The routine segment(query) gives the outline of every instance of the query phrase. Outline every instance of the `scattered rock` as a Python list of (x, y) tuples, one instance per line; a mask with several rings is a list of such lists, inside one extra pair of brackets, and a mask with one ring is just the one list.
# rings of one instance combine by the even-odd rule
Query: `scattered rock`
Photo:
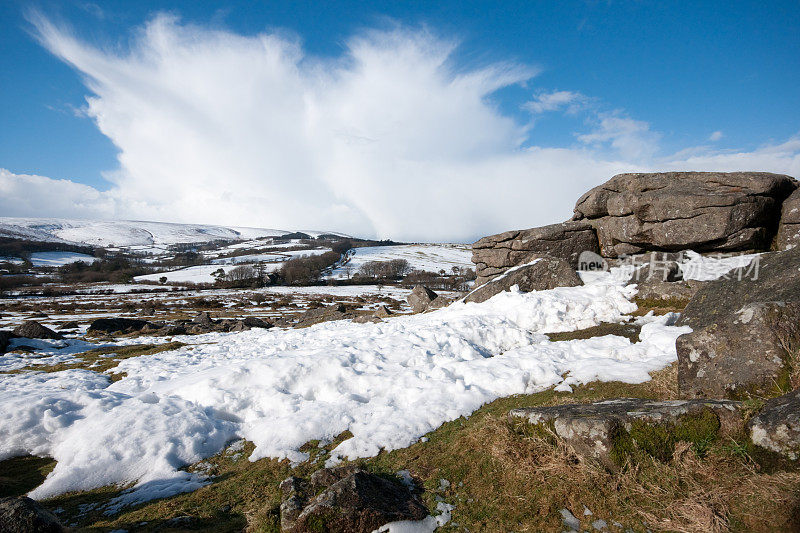
[(732, 435), (741, 430), (743, 422), (736, 402), (723, 400), (658, 401), (626, 398), (587, 404), (573, 404), (545, 407), (514, 409), (508, 415), (512, 423), (530, 424), (546, 435), (549, 430), (570, 444), (577, 453), (585, 457), (598, 460), (609, 468), (616, 468), (623, 463), (628, 455), (638, 449), (664, 461), (670, 460), (676, 441), (707, 442), (723, 435)]
[(155, 314), (155, 308), (151, 306), (150, 306), (142, 308), (140, 314), (143, 316), (154, 316)]
[(308, 481), (293, 477), (281, 483), (282, 500), (281, 507), (281, 532), (286, 533), (315, 533), (321, 531), (333, 533), (370, 533), (390, 522), (405, 520), (421, 520), (427, 516), (427, 510), (420, 500), (399, 482), (394, 482), (351, 466), (329, 469), (323, 469), (314, 473)]
[(589, 191), (580, 198), (575, 207), (573, 220), (588, 222), (596, 229), (602, 255), (611, 257), (651, 250), (675, 250), (690, 249), (700, 251), (768, 250), (777, 230), (782, 202), (797, 188), (797, 182), (789, 176), (760, 172), (665, 172), (661, 173), (637, 173), (616, 175), (604, 184)]
[(67, 322), (62, 324), (58, 326), (58, 330), (74, 330), (79, 328), (79, 326), (78, 322), (74, 321), (69, 321)]
[(790, 376), (794, 358), (800, 345), (800, 304), (777, 302), (747, 304), (735, 312), (720, 318), (712, 325), (681, 336), (676, 341), (678, 360), (678, 384), (681, 395), (685, 397), (722, 397), (743, 399), (750, 395), (771, 396), (778, 390), (791, 387)]
[(32, 499), (25, 497), (8, 497), (0, 499), (0, 530), (4, 533), (59, 533), (65, 531), (56, 518)]
[(628, 284), (637, 284), (646, 283), (654, 281), (667, 282), (671, 283), (683, 280), (683, 274), (677, 261), (673, 260), (661, 260), (655, 259), (647, 262), (642, 266), (637, 268), (628, 282)]
[(761, 447), (785, 456), (792, 460), (800, 459), (800, 390), (796, 390), (780, 397), (768, 400), (761, 411), (749, 421), (747, 426), (753, 443)]
[(48, 318), (48, 315), (42, 312), (36, 312), (32, 314), (31, 313), (30, 318), (36, 318), (43, 319)]
[(346, 313), (347, 309), (343, 304), (334, 304), (334, 305), (312, 309), (305, 312), (299, 317), (299, 321), (295, 327), (305, 327), (324, 322), (336, 320), (342, 320), (348, 317)]
[(545, 290), (563, 286), (579, 286), (583, 284), (576, 272), (565, 259), (544, 256), (535, 260), (531, 263), (510, 269), (503, 274), (480, 286), (468, 294), (464, 301), (480, 303), (502, 292), (508, 291), (512, 286), (517, 285), (522, 292), (527, 292), (539, 290)]
[(432, 303), (438, 296), (435, 292), (421, 285), (417, 285), (413, 289), (411, 293), (407, 298), (407, 301), (411, 307), (414, 313), (420, 313), (428, 310)]
[(62, 335), (42, 325), (36, 321), (26, 321), (13, 330), (14, 334), (19, 337), (23, 337), (33, 339), (63, 339)]
[(800, 244), (800, 189), (797, 189), (785, 200), (782, 206), (782, 214), (776, 240), (776, 246), (778, 250), (785, 250), (790, 249)]
[(116, 317), (114, 318), (103, 318), (94, 320), (90, 325), (87, 332), (94, 333), (108, 333), (127, 332), (140, 331), (151, 323), (144, 320)]
[(472, 261), (476, 264), (477, 281), (475, 285), (480, 285), (503, 273), (512, 267), (530, 262), (534, 258), (544, 255), (565, 259), (573, 269), (577, 268), (579, 256), (584, 251), (599, 253), (598, 241), (594, 228), (585, 222), (566, 222), (541, 227), (515, 231), (510, 231), (482, 238), (472, 245), (473, 253)]
[(195, 325), (207, 327), (212, 327), (216, 321), (213, 320), (208, 312), (200, 312), (192, 319), (191, 323)]
[(390, 317), (394, 314), (389, 308), (384, 305), (381, 305), (374, 311), (373, 316), (381, 319)]

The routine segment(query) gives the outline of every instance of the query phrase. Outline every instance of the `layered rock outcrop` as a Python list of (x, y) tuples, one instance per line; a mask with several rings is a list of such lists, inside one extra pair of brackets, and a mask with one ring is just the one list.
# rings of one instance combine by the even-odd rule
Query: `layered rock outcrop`
[(665, 172), (620, 174), (583, 195), (578, 201), (571, 221), (532, 229), (510, 231), (482, 238), (473, 245), (473, 261), (476, 265), (478, 285), (502, 274), (510, 268), (529, 262), (537, 256), (546, 255), (565, 259), (576, 268), (581, 252), (590, 251), (611, 258), (651, 251), (679, 251), (689, 249), (701, 252), (766, 251), (772, 248), (787, 249), (800, 241), (800, 184), (790, 176), (761, 172)]
[(580, 254), (585, 251), (599, 252), (597, 236), (593, 227), (585, 222), (566, 222), (532, 229), (511, 231), (485, 237), (473, 244), (473, 261), (476, 265), (477, 280), (475, 285), (479, 285), (505, 272), (513, 267), (527, 263), (543, 255), (564, 259), (574, 268), (576, 268)]
[(522, 266), (511, 268), (501, 275), (480, 286), (465, 297), (464, 301), (479, 303), (485, 301), (499, 293), (507, 291), (515, 284), (523, 293), (537, 290), (544, 290), (566, 286), (570, 287), (583, 285), (582, 281), (577, 274), (575, 270), (566, 260), (552, 257), (542, 257)]
[(797, 182), (789, 176), (760, 172), (666, 172), (621, 174), (584, 194), (575, 205), (573, 220), (586, 221), (596, 228), (602, 255), (610, 257), (653, 250), (737, 251), (744, 250), (768, 250), (777, 230), (783, 201), (795, 190)]

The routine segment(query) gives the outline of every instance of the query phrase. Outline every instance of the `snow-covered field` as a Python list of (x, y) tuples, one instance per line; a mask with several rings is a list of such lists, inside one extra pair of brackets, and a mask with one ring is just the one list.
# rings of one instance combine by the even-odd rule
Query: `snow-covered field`
[(348, 263), (335, 269), (330, 276), (336, 278), (344, 278), (355, 273), (360, 269), (362, 265), (370, 261), (385, 261), (397, 259), (403, 259), (407, 261), (412, 269), (438, 272), (443, 269), (449, 273), (454, 266), (461, 268), (475, 268), (471, 261), (472, 253), (469, 245), (455, 244), (414, 244), (412, 245), (365, 247), (353, 249), (353, 254)]
[[(137, 247), (162, 246), (183, 243), (202, 243), (217, 240), (250, 240), (267, 237), (278, 237), (290, 233), (289, 231), (259, 228), (233, 227), (191, 224), (179, 224), (141, 221), (113, 221), (79, 220), (51, 218), (26, 218), (0, 217), (0, 236), (8, 236), (33, 240), (67, 242), (107, 247)], [(302, 231), (313, 237), (326, 233), (334, 233), (327, 231)]]
[(72, 252), (61, 252), (56, 251), (52, 252), (36, 252), (31, 254), (30, 260), (34, 267), (57, 267), (76, 262), (87, 263), (92, 263), (99, 260), (97, 258), (84, 254)]
[(23, 454), (46, 455), (58, 460), (55, 469), (31, 495), (38, 498), (111, 484), (137, 483), (109, 508), (197, 488), (206, 480), (178, 468), (219, 452), (231, 439), (246, 438), (257, 445), (251, 458), (281, 457), (299, 461), (306, 457), (298, 448), (311, 439), (329, 441), (347, 429), (354, 435), (334, 449), (333, 458), (372, 456), (380, 451), (408, 446), (443, 423), (474, 411), (484, 403), (509, 394), (532, 393), (554, 385), (564, 390), (577, 383), (599, 380), (647, 381), (650, 373), (676, 360), (675, 338), (689, 329), (669, 325), (675, 316), (646, 320), (638, 343), (614, 336), (553, 343), (542, 333), (575, 330), (619, 319), (637, 308), (630, 300), (636, 288), (622, 286), (609, 275), (596, 275), (588, 285), (528, 293), (506, 292), (478, 305), (458, 303), (432, 313), (397, 317), (373, 325), (331, 321), (304, 329), (275, 329), (176, 337), (188, 345), (178, 350), (123, 360), (115, 370), (126, 375), (113, 384), (108, 376), (87, 370), (0, 375), (0, 401), (6, 414), (0, 421), (0, 459)]

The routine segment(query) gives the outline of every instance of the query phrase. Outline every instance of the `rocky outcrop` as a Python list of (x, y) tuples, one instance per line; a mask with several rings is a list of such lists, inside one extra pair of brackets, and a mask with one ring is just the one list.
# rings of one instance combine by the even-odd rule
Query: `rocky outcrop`
[(781, 218), (776, 240), (776, 248), (779, 250), (786, 250), (794, 247), (800, 244), (800, 189), (797, 189), (783, 202)]
[(407, 298), (407, 301), (411, 307), (414, 313), (420, 313), (429, 309), (438, 297), (437, 293), (421, 285), (416, 285)]
[(401, 484), (350, 466), (316, 471), (308, 481), (292, 476), (281, 483), (282, 502), (280, 508), (282, 533), (315, 533), (322, 531), (333, 533), (371, 533), (387, 523), (406, 520), (421, 520), (427, 516), (427, 510), (418, 497)]
[(537, 257), (548, 255), (566, 260), (573, 268), (577, 268), (578, 260), (581, 253), (585, 251), (599, 252), (597, 236), (593, 227), (585, 222), (568, 222), (541, 227), (507, 232), (482, 238), (473, 244), (473, 254), (472, 261), (476, 264), (477, 286), (505, 272), (510, 268), (527, 263)]
[(4, 533), (61, 533), (65, 530), (54, 516), (32, 499), (25, 497), (9, 497), (0, 499), (0, 530)]
[(509, 420), (516, 426), (532, 426), (533, 430), (546, 437), (551, 434), (563, 439), (580, 455), (597, 460), (612, 469), (620, 466), (628, 456), (638, 450), (665, 461), (671, 458), (675, 443), (680, 441), (708, 443), (721, 436), (735, 434), (741, 430), (743, 424), (738, 402), (719, 400), (664, 401), (624, 398), (589, 404), (573, 404), (543, 407), (515, 409), (509, 412)]
[(13, 332), (4, 330), (0, 330), (0, 355), (5, 353), (8, 347), (9, 343), (11, 339), (16, 337)]
[(44, 326), (36, 321), (31, 320), (24, 322), (13, 330), (14, 335), (21, 337), (32, 339), (63, 339), (62, 335)]
[(694, 331), (679, 337), (676, 343), (678, 358), (678, 383), (681, 394), (690, 397), (721, 397), (737, 398), (752, 395), (774, 395), (777, 390), (793, 386), (791, 372), (800, 342), (800, 247), (785, 252), (766, 254), (757, 258), (757, 263), (734, 272), (722, 279), (709, 282), (695, 294), (686, 307), (676, 325), (690, 325)]
[(596, 228), (602, 255), (612, 257), (652, 250), (738, 251), (743, 250), (768, 250), (777, 230), (782, 202), (797, 188), (797, 182), (789, 176), (760, 172), (665, 172), (642, 174), (620, 174), (583, 195), (575, 206), (573, 220), (588, 222)]
[(537, 290), (545, 290), (565, 286), (579, 286), (583, 283), (572, 266), (566, 260), (553, 257), (541, 257), (528, 264), (510, 269), (503, 274), (478, 287), (467, 295), (463, 301), (479, 303), (485, 301), (499, 293), (507, 291), (516, 284), (523, 293)]
[(792, 460), (800, 459), (800, 390), (796, 390), (785, 395), (767, 401), (761, 411), (749, 421), (747, 426), (752, 442), (761, 447), (780, 454)]

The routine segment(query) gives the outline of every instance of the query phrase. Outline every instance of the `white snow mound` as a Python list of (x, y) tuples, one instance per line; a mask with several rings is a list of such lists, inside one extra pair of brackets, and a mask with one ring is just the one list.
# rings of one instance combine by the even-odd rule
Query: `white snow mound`
[[(483, 404), (498, 397), (595, 380), (621, 380), (632, 383), (650, 380), (648, 373), (675, 361), (675, 338), (690, 329), (666, 325), (666, 319), (647, 322), (637, 344), (616, 336), (553, 343), (542, 333), (586, 328), (605, 321), (616, 321), (637, 308), (630, 300), (636, 289), (601, 280), (588, 285), (528, 293), (511, 290), (480, 304), (457, 304), (429, 314), (393, 318), (379, 324), (326, 323), (299, 330), (254, 330), (238, 333), (217, 333), (180, 339), (195, 344), (175, 351), (123, 360), (117, 369), (127, 376), (113, 384), (97, 373), (75, 370), (46, 374), (13, 374), (0, 377), (0, 401), (7, 415), (0, 420), (0, 459), (26, 453), (53, 456), (59, 465), (30, 496), (39, 498), (111, 484), (137, 483), (142, 490), (153, 485), (157, 496), (198, 486), (198, 480), (177, 468), (219, 452), (234, 437), (246, 438), (257, 445), (250, 460), (272, 457), (301, 461), (307, 456), (297, 450), (310, 439), (329, 441), (347, 429), (354, 435), (334, 449), (333, 459), (366, 457), (410, 445), (445, 422), (473, 412)], [(130, 496), (138, 502), (147, 496), (137, 492)]]

